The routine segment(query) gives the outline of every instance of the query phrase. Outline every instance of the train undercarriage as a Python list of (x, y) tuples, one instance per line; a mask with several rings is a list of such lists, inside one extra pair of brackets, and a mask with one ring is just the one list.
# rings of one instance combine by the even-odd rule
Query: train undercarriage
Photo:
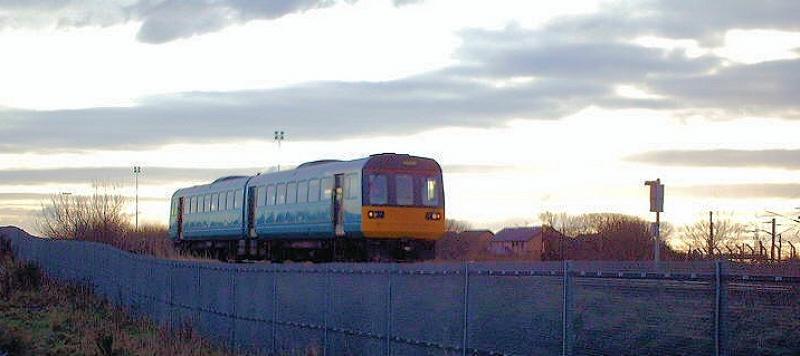
[(218, 259), (222, 261), (257, 261), (262, 260), (280, 263), (289, 261), (322, 263), (327, 262), (415, 262), (435, 259), (435, 241), (414, 239), (361, 239), (341, 238), (332, 240), (297, 240), (293, 239), (277, 240), (226, 240), (180, 241), (175, 243), (175, 247), (181, 252)]

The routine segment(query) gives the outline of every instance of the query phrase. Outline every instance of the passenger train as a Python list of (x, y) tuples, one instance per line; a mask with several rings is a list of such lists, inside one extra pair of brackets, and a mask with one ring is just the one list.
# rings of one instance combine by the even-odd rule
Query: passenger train
[(169, 236), (181, 250), (203, 251), (224, 259), (248, 259), (334, 261), (407, 261), (433, 259), (435, 242), (445, 234), (445, 204), (441, 168), (435, 160), (403, 154), (386, 153), (349, 161), (326, 160), (304, 163), (294, 169), (248, 176), (234, 176), (222, 177), (208, 184), (179, 189), (172, 195)]

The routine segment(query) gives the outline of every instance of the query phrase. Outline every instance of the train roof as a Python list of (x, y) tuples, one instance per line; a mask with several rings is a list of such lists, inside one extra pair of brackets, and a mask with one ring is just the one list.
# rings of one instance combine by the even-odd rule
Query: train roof
[(184, 195), (204, 193), (213, 191), (217, 191), (233, 189), (240, 189), (244, 188), (248, 180), (252, 178), (252, 176), (225, 176), (217, 179), (210, 183), (178, 189), (173, 196), (178, 195)]
[(331, 160), (331, 159), (306, 162), (293, 169), (282, 171), (263, 173), (252, 176), (229, 176), (221, 177), (208, 184), (198, 185), (177, 190), (173, 196), (178, 195), (199, 194), (214, 191), (243, 188), (249, 184), (257, 184), (277, 180), (292, 180), (296, 177), (323, 176), (346, 171), (353, 171), (372, 168), (384, 168), (389, 169), (398, 168), (429, 171), (441, 171), (439, 164), (433, 159), (405, 154), (382, 153), (372, 155), (368, 157), (351, 160)]

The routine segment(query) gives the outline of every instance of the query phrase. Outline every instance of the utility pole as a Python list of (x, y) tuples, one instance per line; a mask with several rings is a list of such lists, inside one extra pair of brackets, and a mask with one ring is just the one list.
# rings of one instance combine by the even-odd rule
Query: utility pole
[(284, 131), (274, 131), (274, 140), (277, 144), (278, 148), (278, 159), (277, 170), (280, 171), (280, 152), (281, 144), (284, 139)]
[(709, 211), (709, 239), (708, 243), (709, 253), (712, 258), (714, 255), (714, 250), (715, 246), (714, 235), (713, 213), (713, 212), (714, 211)]
[(771, 222), (771, 250), (770, 257), (772, 261), (775, 261), (775, 248), (776, 228), (776, 219), (772, 217)]
[(140, 173), (141, 175), (141, 166), (135, 166), (134, 165), (133, 170), (135, 181), (135, 231), (139, 232), (138, 231), (138, 218), (139, 214), (138, 199), (138, 178)]

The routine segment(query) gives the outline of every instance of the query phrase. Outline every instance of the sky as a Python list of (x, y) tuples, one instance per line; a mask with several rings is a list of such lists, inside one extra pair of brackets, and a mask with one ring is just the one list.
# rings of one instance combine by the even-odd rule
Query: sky
[[(111, 182), (125, 195), (134, 195), (132, 165), (143, 166), (139, 187), (141, 220), (164, 224), (168, 216), (168, 199), (176, 188), (207, 182), (226, 174), (251, 174), (319, 159), (354, 159), (381, 152), (407, 153), (436, 159), (443, 166), (448, 217), (493, 229), (509, 225), (536, 224), (539, 212), (618, 212), (652, 219), (644, 180), (660, 178), (666, 186), (664, 220), (679, 226), (700, 219), (711, 209), (743, 222), (762, 222), (767, 211), (800, 216), (800, 27), (800, 2), (792, 0), (624, 1), (287, 0), (283, 1), (215, 0), (187, 2), (168, 0), (0, 0), (0, 223), (32, 228), (42, 200), (54, 192), (87, 193), (95, 181)], [(287, 136), (280, 149), (273, 141), (273, 130), (284, 130)]]

